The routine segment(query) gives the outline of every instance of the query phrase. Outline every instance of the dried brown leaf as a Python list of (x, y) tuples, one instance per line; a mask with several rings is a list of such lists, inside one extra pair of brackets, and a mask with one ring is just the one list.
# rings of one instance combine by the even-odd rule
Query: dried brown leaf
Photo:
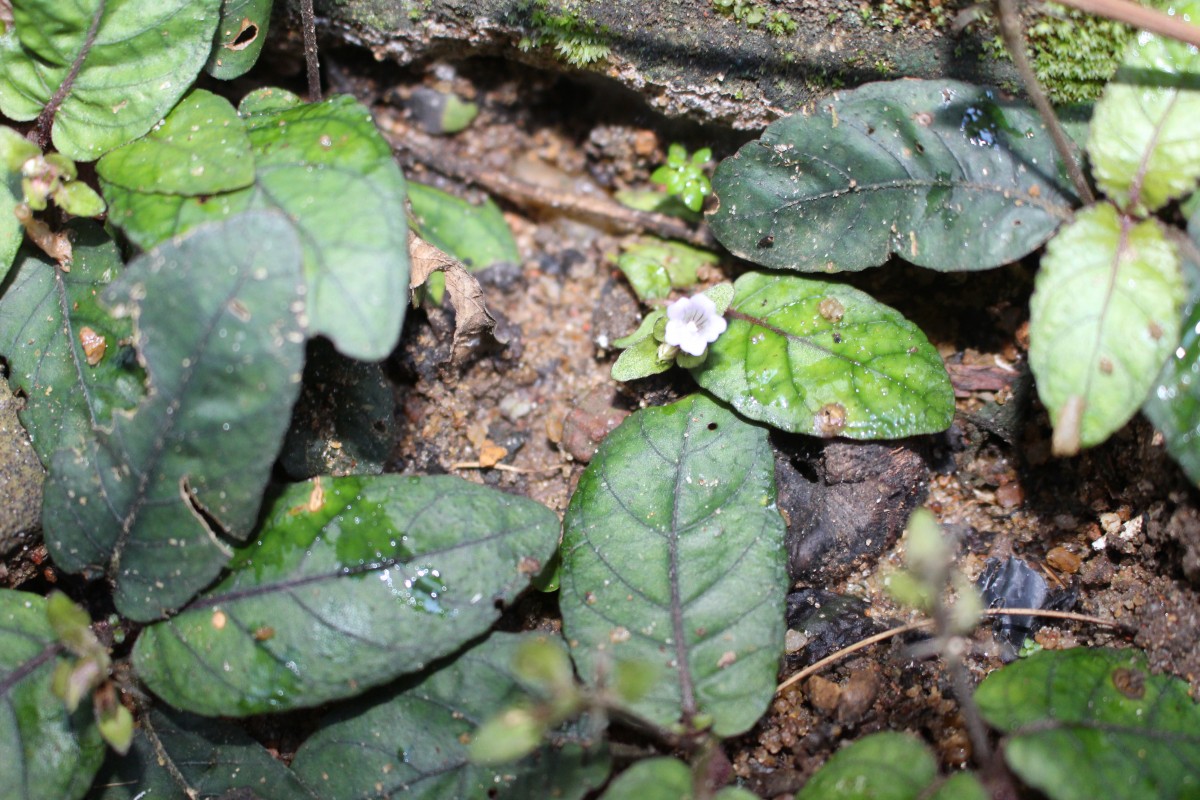
[(445, 274), (445, 286), (456, 317), (451, 363), (456, 366), (462, 364), (469, 353), (479, 345), (483, 336), (490, 335), (495, 325), (495, 320), (487, 310), (482, 289), (477, 281), (460, 262), (433, 245), (410, 233), (409, 248), (411, 263), (410, 290), (423, 285), (432, 273), (440, 271)]

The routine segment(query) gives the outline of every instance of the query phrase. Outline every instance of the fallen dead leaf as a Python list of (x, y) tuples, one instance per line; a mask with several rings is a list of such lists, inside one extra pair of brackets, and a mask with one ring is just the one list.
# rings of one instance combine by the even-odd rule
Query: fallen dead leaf
[(456, 366), (461, 364), (469, 353), (479, 345), (481, 336), (490, 335), (495, 325), (495, 321), (486, 308), (483, 292), (477, 281), (460, 262), (433, 245), (409, 232), (409, 248), (411, 263), (410, 291), (424, 284), (432, 273), (440, 271), (445, 274), (445, 287), (456, 316), (455, 331), (452, 344), (451, 363)]

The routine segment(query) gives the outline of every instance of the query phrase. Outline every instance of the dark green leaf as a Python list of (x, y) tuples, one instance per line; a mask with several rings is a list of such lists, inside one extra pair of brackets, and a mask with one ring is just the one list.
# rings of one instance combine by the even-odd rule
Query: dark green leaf
[(691, 371), (698, 382), (746, 416), (784, 430), (820, 436), (842, 436), (859, 439), (887, 439), (940, 431), (948, 427), (954, 414), (953, 391), (941, 358), (919, 329), (900, 314), (853, 287), (815, 280), (750, 272), (736, 281), (737, 295), (727, 315), (729, 328), (709, 349), (707, 361)]
[(1143, 408), (1148, 418), (1165, 436), (1168, 450), (1194, 483), (1200, 486), (1200, 302), (1194, 302), (1184, 315), (1182, 339), (1160, 374)]
[[(692, 800), (696, 797), (693, 771), (685, 764), (677, 759), (664, 757), (647, 759), (637, 762), (613, 781), (603, 795), (601, 800)], [(711, 795), (716, 800), (755, 800), (756, 795), (737, 787), (726, 787)]]
[(52, 136), (55, 149), (76, 161), (89, 161), (148, 132), (171, 109), (191, 85), (209, 55), (221, 0), (126, 0), (118, 3), (101, 0), (16, 0), (12, 3), (15, 28), (0, 38), (0, 110), (11, 119), (23, 121), (36, 119), (64, 84), (77, 61), (82, 63), (55, 116)]
[(135, 320), (135, 344), (148, 372), (148, 396), (134, 412), (118, 413), (82, 447), (59, 450), (52, 461), (43, 507), (46, 542), (57, 564), (67, 570), (106, 569), (114, 582), (116, 607), (131, 619), (150, 620), (181, 605), (215, 577), (231, 554), (220, 533), (244, 540), (255, 523), (264, 490), (299, 388), (304, 336), (299, 319), (304, 306), (299, 247), (292, 227), (279, 215), (257, 212), (193, 231), (138, 258), (102, 296), (102, 301)]
[(104, 756), (104, 744), (94, 723), (90, 702), (83, 704), (73, 713), (68, 713), (62, 701), (52, 691), (52, 678), (57, 666), (68, 662), (47, 619), (45, 598), (32, 594), (0, 589), (0, 697), (5, 711), (0, 720), (0, 793), (13, 800), (72, 800), (83, 796)]
[(251, 68), (257, 60), (264, 44), (269, 25), (273, 0), (223, 0), (213, 49), (205, 68), (212, 77), (227, 80), (241, 76)]
[(248, 136), (236, 111), (228, 101), (207, 91), (197, 89), (184, 98), (165, 119), (146, 136), (107, 154), (96, 165), (97, 174), (107, 183), (140, 193), (175, 194), (189, 196), (209, 195), (246, 187), (254, 181), (254, 164)]
[(1006, 734), (1003, 750), (1007, 762), (1022, 779), (1055, 800), (1143, 800), (1147, 798), (1189, 798), (1200, 796), (1200, 710), (1188, 694), (1188, 684), (1178, 679), (1149, 673), (1145, 656), (1138, 651), (1078, 648), (1064, 651), (1042, 651), (988, 675), (979, 688), (975, 698), (986, 720)]
[(1037, 383), (1038, 392), (1054, 423), (1054, 452), (1067, 455), (1103, 441), (1133, 415), (1143, 402), (1175, 345), (1185, 293), (1179, 258), (1157, 221), (1138, 222), (1120, 214), (1111, 204), (1101, 204), (1084, 210), (1050, 242), (1038, 273), (1031, 305), (1029, 362)]
[[(141, 718), (131, 753), (126, 757), (109, 759), (98, 775), (89, 799), (101, 800), (188, 800), (188, 796), (168, 771), (168, 765), (173, 767), (195, 793), (192, 797), (206, 799), (242, 796), (225, 794), (237, 790), (252, 790), (255, 800), (311, 800), (315, 797), (292, 772), (241, 729), (228, 723), (196, 717), (180, 712), (156, 709)], [(148, 733), (152, 733), (161, 744), (161, 752), (151, 743)]]
[[(114, 319), (96, 300), (123, 269), (117, 248), (97, 224), (83, 220), (70, 222), (67, 229), (74, 240), (74, 259), (70, 272), (63, 272), (49, 257), (31, 247), (24, 251), (3, 290), (3, 312), (0, 316), (0, 353), (9, 361), (11, 385), (21, 388), (28, 397), (19, 417), (30, 434), (34, 448), (46, 466), (59, 448), (82, 447), (96, 429), (110, 425), (114, 410), (133, 408), (143, 395), (143, 375), (129, 346), (120, 343), (129, 340), (133, 332), (130, 321)], [(96, 364), (88, 363), (89, 350)]]
[(760, 140), (749, 144), (719, 166), (712, 182), (720, 204), (710, 221), (714, 234), (733, 254), (770, 267), (821, 272), (862, 269), (882, 264), (894, 253), (917, 265), (948, 271), (982, 270), (1017, 260), (1039, 247), (1069, 215), (1073, 199), (1058, 177), (1058, 156), (1035, 111), (1024, 106), (997, 100), (994, 91), (949, 80), (931, 81), (906, 80), (872, 84), (836, 96), (813, 115), (797, 114), (771, 124)]
[[(336, 715), (299, 749), (292, 767), (323, 799), (348, 800), (387, 797), (467, 800), (553, 798), (576, 800), (604, 780), (610, 770), (607, 749), (585, 741), (580, 724), (552, 734), (554, 741), (521, 761), (493, 768), (470, 763), (467, 743), (480, 724), (538, 689), (515, 673), (512, 666), (522, 644), (540, 638), (538, 634), (495, 634), (418, 682), (408, 681), (371, 702), (359, 701)], [(558, 637), (548, 640), (562, 648)]]
[(470, 270), (479, 270), (500, 262), (519, 264), (521, 260), (515, 241), (501, 211), (490, 198), (477, 206), (440, 190), (412, 182), (408, 189), (418, 235), (459, 260)]
[(421, 668), (487, 629), (499, 615), (498, 605), (512, 601), (555, 551), (558, 517), (537, 503), (451, 477), (410, 478), (387, 476), (320, 479), (290, 487), (273, 506), (259, 539), (239, 551), (228, 578), (192, 603), (182, 614), (144, 630), (133, 651), (139, 677), (172, 705), (202, 714), (238, 716), (312, 705), (347, 696)]
[[(319, 103), (254, 114), (244, 119), (254, 154), (255, 178), (252, 187), (203, 198), (133, 192), (104, 182), (111, 209), (110, 218), (137, 244), (146, 249), (203, 221), (220, 219), (247, 209), (278, 209), (297, 226), (303, 244), (309, 321), (312, 332), (327, 334), (343, 354), (362, 360), (381, 360), (391, 352), (399, 337), (407, 302), (408, 282), (408, 249), (404, 202), (404, 181), (388, 145), (376, 130), (368, 110), (348, 96), (341, 96)], [(259, 97), (252, 105), (289, 104), (286, 96)]]
[(805, 785), (795, 800), (825, 800), (830, 797), (839, 800), (987, 800), (988, 795), (974, 776), (960, 773), (946, 780), (938, 779), (936, 760), (928, 747), (912, 735), (893, 732), (885, 732), (868, 736), (837, 752)]
[[(1088, 153), (1097, 184), (1119, 207), (1142, 216), (1193, 190), (1200, 175), (1200, 139), (1194, 135), (1200, 124), (1200, 50), (1185, 43), (1145, 33), (1132, 41), (1114, 80), (1108, 84), (1095, 109), (1088, 142)], [(1200, 19), (1200, 4), (1194, 0), (1173, 3), (1172, 12), (1183, 19)]]
[(693, 395), (669, 406), (636, 411), (606, 438), (580, 480), (565, 517), (560, 601), (564, 629), (581, 675), (590, 682), (611, 671), (614, 660), (649, 662), (666, 671), (650, 692), (629, 705), (634, 712), (664, 726), (710, 714), (716, 734), (729, 737), (750, 728), (771, 702), (784, 630), (783, 606), (787, 583), (782, 520), (776, 508), (773, 461), (764, 429), (748, 424), (703, 395)]

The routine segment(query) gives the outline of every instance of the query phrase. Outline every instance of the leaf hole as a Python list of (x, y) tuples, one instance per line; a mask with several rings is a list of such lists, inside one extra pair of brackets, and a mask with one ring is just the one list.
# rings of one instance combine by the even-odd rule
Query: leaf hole
[(235, 51), (243, 50), (248, 47), (257, 39), (259, 31), (259, 27), (248, 18), (244, 18), (241, 23), (241, 27), (233, 41), (225, 45), (227, 49)]
[(707, 426), (707, 430), (712, 431), (717, 430), (718, 426), (719, 425), (715, 422), (710, 422)]

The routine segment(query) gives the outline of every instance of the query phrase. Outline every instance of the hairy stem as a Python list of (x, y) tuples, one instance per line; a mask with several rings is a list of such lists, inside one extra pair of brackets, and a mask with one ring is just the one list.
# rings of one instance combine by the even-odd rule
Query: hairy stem
[(54, 94), (47, 103), (35, 121), (28, 137), (44, 151), (50, 145), (52, 128), (57, 112), (71, 91), (81, 69), (95, 42), (100, 24), (106, 8), (106, 2), (102, 1), (97, 6), (83, 43), (67, 74)]
[(1077, 148), (1066, 134), (1027, 57), (1020, 15), (1015, 0), (995, 0), (1002, 37), (1032, 102), (1043, 119), (1081, 201), (1085, 204), (1095, 203), (1095, 197), (1081, 169)]
[(304, 51), (307, 68), (307, 76), (310, 102), (320, 102), (322, 98), (316, 37), (315, 18), (313, 7), (313, 0), (301, 0), (300, 7), (304, 45)]

